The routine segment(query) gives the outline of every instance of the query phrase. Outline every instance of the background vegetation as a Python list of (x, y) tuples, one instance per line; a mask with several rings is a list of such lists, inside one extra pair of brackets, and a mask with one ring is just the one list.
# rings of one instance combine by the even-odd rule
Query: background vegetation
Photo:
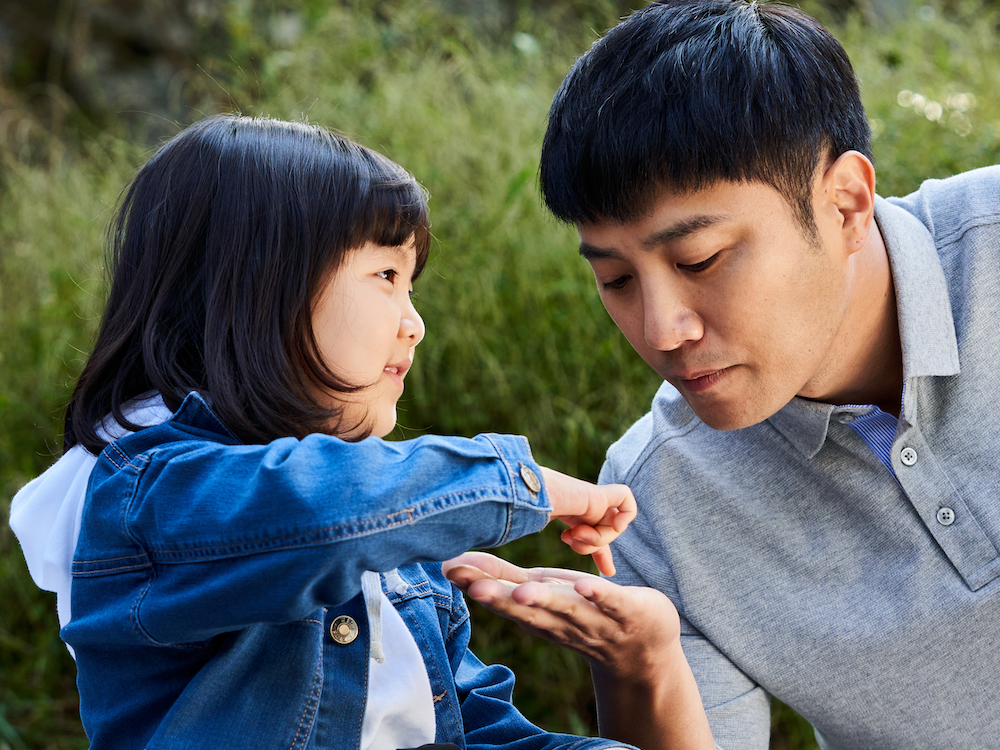
[[(166, 88), (174, 98), (150, 102), (84, 75), (102, 61), (85, 46), (49, 53), (46, 81), (28, 53), (10, 62), (0, 92), (0, 569), (0, 749), (86, 748), (78, 718), (72, 661), (58, 639), (53, 596), (35, 589), (6, 521), (11, 496), (59, 455), (61, 409), (89, 348), (102, 301), (102, 238), (119, 190), (162, 138), (207, 113), (235, 110), (319, 122), (383, 152), (413, 171), (431, 192), (436, 243), (416, 301), (428, 328), (402, 404), (400, 436), (508, 431), (529, 435), (539, 460), (569, 473), (595, 479), (606, 447), (645, 410), (658, 383), (609, 321), (598, 300), (588, 269), (576, 255), (575, 233), (546, 215), (537, 193), (537, 159), (549, 100), (572, 60), (625, 10), (612, 2), (507, 2), (484, 14), (477, 4), (423, 0), (331, 3), (297, 0), (252, 3), (220, 0), (209, 15), (191, 15), (194, 33), (173, 61)], [(990, 6), (966, 2), (890, 6), (805, 6), (832, 27), (855, 62), (874, 130), (880, 193), (907, 193), (923, 179), (996, 162), (1000, 153), (1000, 60), (996, 15)], [(589, 674), (583, 661), (477, 610), (475, 647), (481, 658), (511, 664), (519, 676), (516, 700), (524, 712), (547, 729), (595, 732)], [(553, 530), (500, 550), (521, 564), (585, 565), (561, 547)], [(810, 728), (788, 708), (776, 705), (773, 748), (815, 748)], [(72, 59), (76, 78), (61, 73)]]

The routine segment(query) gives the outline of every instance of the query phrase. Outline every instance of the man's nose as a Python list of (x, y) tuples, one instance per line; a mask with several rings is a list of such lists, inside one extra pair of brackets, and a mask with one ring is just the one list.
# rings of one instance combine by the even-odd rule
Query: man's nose
[(662, 351), (671, 351), (678, 348), (686, 342), (699, 340), (704, 335), (704, 326), (701, 316), (674, 290), (658, 287), (644, 293), (644, 333), (646, 342), (649, 346)]

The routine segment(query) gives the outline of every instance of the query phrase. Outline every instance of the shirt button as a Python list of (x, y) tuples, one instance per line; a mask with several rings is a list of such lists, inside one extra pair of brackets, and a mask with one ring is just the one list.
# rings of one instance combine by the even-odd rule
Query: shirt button
[(841, 413), (837, 418), (840, 423), (847, 425), (852, 423), (855, 419), (855, 415), (850, 413)]
[(536, 495), (541, 489), (541, 484), (539, 479), (533, 470), (522, 462), (520, 465), (520, 476), (531, 493)]
[(900, 459), (903, 464), (907, 466), (913, 466), (917, 461), (918, 455), (916, 450), (911, 447), (905, 447), (900, 453)]
[(408, 586), (405, 582), (397, 585), (394, 589), (394, 593), (400, 596), (404, 595), (408, 590)]
[(955, 514), (952, 508), (948, 507), (942, 507), (937, 511), (936, 518), (939, 523), (944, 526), (949, 526), (953, 524), (955, 520)]
[(330, 633), (333, 640), (339, 644), (344, 645), (350, 644), (357, 638), (359, 631), (356, 621), (351, 616), (342, 615), (333, 620), (330, 627)]

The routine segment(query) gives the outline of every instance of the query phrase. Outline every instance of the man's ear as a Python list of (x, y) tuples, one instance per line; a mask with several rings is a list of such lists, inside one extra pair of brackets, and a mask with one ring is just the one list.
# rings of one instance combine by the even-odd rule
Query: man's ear
[(850, 254), (860, 250), (867, 241), (874, 215), (875, 171), (871, 161), (858, 151), (846, 151), (829, 165), (819, 179), (817, 190), (817, 222), (830, 222), (829, 228), (838, 231), (845, 250)]

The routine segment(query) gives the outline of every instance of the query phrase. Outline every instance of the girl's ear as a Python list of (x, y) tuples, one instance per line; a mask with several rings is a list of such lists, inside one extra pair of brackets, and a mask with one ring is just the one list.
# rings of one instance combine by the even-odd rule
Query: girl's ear
[(819, 196), (822, 214), (836, 223), (845, 251), (849, 254), (856, 252), (864, 246), (868, 238), (874, 215), (875, 171), (870, 159), (856, 151), (847, 151), (830, 164), (820, 179)]

